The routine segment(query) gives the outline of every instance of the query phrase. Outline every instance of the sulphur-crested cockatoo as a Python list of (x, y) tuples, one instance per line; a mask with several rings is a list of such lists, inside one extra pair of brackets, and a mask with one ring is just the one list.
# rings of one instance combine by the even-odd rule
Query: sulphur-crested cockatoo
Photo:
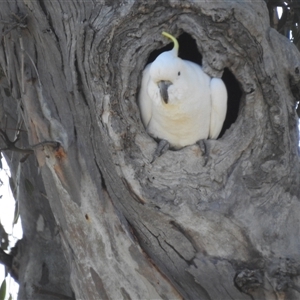
[(221, 131), (226, 114), (227, 106), (227, 90), (222, 80), (218, 78), (211, 78), (204, 72), (200, 66), (192, 62), (179, 58), (178, 53), (179, 45), (177, 39), (164, 31), (162, 34), (173, 41), (174, 45), (172, 50), (161, 53), (151, 64), (147, 65), (143, 73), (142, 82), (138, 100), (143, 123), (148, 133), (155, 138), (169, 143), (172, 148), (179, 149), (185, 146), (194, 144), (200, 140), (211, 138), (216, 139)]

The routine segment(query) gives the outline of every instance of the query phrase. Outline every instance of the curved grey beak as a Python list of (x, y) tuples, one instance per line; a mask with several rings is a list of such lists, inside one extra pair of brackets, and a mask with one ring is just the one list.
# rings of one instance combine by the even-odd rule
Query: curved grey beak
[(172, 86), (172, 82), (168, 81), (160, 81), (159, 80), (158, 85), (160, 92), (160, 94), (162, 98), (167, 105), (168, 102), (168, 88), (171, 84)]

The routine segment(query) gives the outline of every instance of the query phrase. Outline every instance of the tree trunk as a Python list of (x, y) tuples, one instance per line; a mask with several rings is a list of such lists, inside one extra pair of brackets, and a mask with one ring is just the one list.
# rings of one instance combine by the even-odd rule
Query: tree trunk
[[(20, 283), (20, 299), (293, 299), (300, 298), (300, 246), (299, 242), (300, 218), (300, 173), (296, 105), (300, 88), (300, 56), (294, 45), (269, 27), (268, 11), (264, 1), (128, 1), (104, 1), (100, 3), (89, 1), (1, 1), (1, 36), (0, 63), (3, 70), (1, 81), (1, 128), (12, 142), (18, 132), (9, 129), (20, 129), (18, 148), (34, 150), (34, 154), (25, 160), (23, 152), (5, 150), (15, 180), (24, 233), (14, 260)], [(136, 100), (141, 80), (141, 72), (153, 53), (168, 43), (161, 35), (162, 30), (178, 37), (185, 33), (195, 40), (202, 57), (202, 67), (210, 76), (221, 77), (225, 68), (238, 82), (233, 91), (228, 81), (230, 116), (234, 94), (238, 94), (239, 106), (236, 119), (219, 139), (205, 141), (209, 157), (207, 165), (198, 145), (189, 146), (177, 151), (168, 151), (151, 164), (151, 159), (157, 144), (146, 132), (142, 124)]]

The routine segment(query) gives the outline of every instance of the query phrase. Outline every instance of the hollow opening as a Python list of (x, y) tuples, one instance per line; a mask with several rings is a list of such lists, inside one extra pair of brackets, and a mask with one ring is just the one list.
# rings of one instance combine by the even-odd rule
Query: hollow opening
[[(242, 92), (239, 83), (229, 69), (225, 68), (222, 78), (226, 86), (228, 94), (228, 104), (226, 117), (221, 131), (219, 137), (220, 138), (229, 127), (237, 120), (238, 114)], [(202, 65), (202, 56), (197, 47), (196, 41), (187, 33), (183, 33), (177, 38), (179, 43), (179, 57), (183, 59), (191, 61), (200, 65)], [(156, 58), (159, 55), (163, 52), (171, 50), (173, 47), (173, 43), (169, 43), (169, 44), (159, 49), (155, 50), (150, 54), (148, 59), (147, 64), (153, 62)]]

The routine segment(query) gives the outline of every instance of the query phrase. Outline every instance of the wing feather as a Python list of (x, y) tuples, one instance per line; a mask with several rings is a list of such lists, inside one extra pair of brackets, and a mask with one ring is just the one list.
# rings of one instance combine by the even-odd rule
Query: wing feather
[(142, 121), (145, 127), (146, 129), (152, 116), (152, 101), (149, 95), (148, 90), (148, 86), (150, 82), (150, 72), (149, 72), (151, 64), (150, 64), (148, 65), (147, 65), (143, 72), (142, 77), (142, 81), (140, 90), (138, 98), (138, 102), (141, 114)]
[(212, 78), (210, 83), (211, 95), (211, 118), (210, 123), (209, 138), (213, 139), (217, 139), (222, 129), (224, 121), (226, 116), (227, 108), (227, 90), (225, 85), (221, 78)]

